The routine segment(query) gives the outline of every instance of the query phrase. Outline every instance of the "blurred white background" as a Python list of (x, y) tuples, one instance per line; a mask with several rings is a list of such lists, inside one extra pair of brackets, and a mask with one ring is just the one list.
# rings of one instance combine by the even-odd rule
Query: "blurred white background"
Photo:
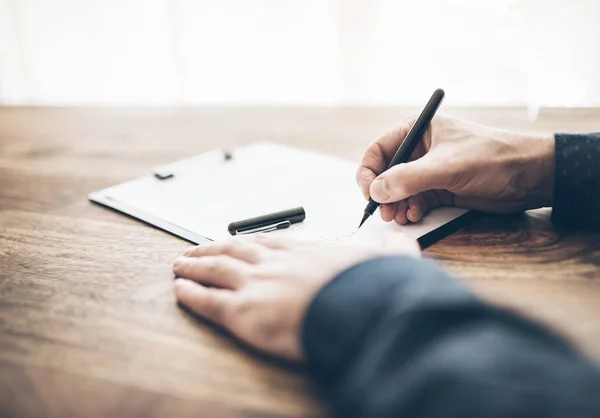
[(200, 104), (237, 105), (386, 105), (422, 104), (437, 86), (445, 88), (448, 94), (447, 102), (456, 105), (583, 106), (600, 105), (600, 0), (176, 0), (0, 0), (0, 103), (55, 105), (177, 105)]

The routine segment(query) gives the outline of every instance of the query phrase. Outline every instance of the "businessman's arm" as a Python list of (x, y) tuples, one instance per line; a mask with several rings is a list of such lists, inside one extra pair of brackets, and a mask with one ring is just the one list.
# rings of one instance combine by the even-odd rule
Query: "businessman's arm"
[(381, 203), (381, 216), (388, 221), (393, 219), (398, 223), (417, 222), (430, 210), (439, 206), (455, 206), (497, 213), (507, 213), (553, 205), (553, 219), (558, 225), (566, 227), (580, 227), (590, 230), (600, 230), (600, 133), (541, 135), (522, 134), (488, 127), (453, 118), (436, 116), (413, 155), (413, 161), (384, 171), (389, 160), (411, 127), (411, 121), (406, 122), (397, 129), (374, 142), (366, 151), (357, 173), (357, 180), (366, 198), (371, 197)]
[(192, 248), (175, 263), (176, 283), (176, 293), (179, 301), (198, 314), (222, 326), (249, 345), (271, 354), (294, 360), (304, 359), (339, 417), (423, 417), (503, 417), (588, 418), (600, 416), (600, 377), (597, 370), (565, 341), (540, 327), (507, 312), (484, 304), (431, 263), (414, 258), (417, 252), (413, 242), (396, 242), (388, 249), (292, 240), (265, 233)]
[(594, 367), (565, 341), (540, 327), (505, 311), (483, 303), (430, 262), (404, 257), (396, 257), (367, 261), (344, 272), (323, 288), (312, 303), (304, 324), (303, 341), (310, 371), (320, 384), (339, 417), (421, 417), (425, 418), (470, 417), (600, 417), (600, 375)]

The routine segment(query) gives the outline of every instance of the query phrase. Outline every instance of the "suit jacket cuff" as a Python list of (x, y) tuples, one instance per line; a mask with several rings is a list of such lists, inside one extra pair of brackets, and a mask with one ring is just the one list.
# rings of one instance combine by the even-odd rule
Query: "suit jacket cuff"
[(581, 228), (589, 230), (600, 230), (600, 133), (578, 134), (556, 133), (555, 138), (555, 179), (554, 202), (552, 216), (553, 222), (560, 226), (574, 228)]
[(347, 366), (361, 351), (364, 344), (369, 344), (369, 334), (385, 315), (402, 315), (410, 311), (441, 303), (471, 303), (477, 300), (460, 283), (454, 280), (432, 263), (425, 260), (402, 256), (373, 259), (356, 265), (341, 273), (326, 285), (313, 300), (307, 312), (302, 329), (302, 342), (309, 372), (323, 385), (329, 385), (342, 375)]

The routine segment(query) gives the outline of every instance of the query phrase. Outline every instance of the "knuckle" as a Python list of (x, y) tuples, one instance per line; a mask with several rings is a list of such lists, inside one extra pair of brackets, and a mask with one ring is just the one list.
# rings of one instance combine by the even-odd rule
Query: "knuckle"
[(414, 195), (408, 198), (407, 202), (410, 207), (414, 206), (419, 205), (423, 202), (422, 201), (423, 196), (420, 194), (416, 195)]
[(187, 265), (189, 264), (179, 259), (178, 259), (174, 262), (173, 267), (173, 271), (176, 275), (180, 276), (185, 275), (187, 271)]
[(177, 276), (180, 276), (181, 272), (181, 266), (178, 264), (173, 264), (172, 269), (173, 273)]
[(227, 241), (226, 241), (221, 244), (219, 253), (223, 254), (230, 255), (234, 254), (238, 248), (239, 247), (238, 240), (231, 239)]
[(368, 147), (362, 158), (360, 167), (368, 169), (373, 168), (379, 167), (383, 162), (386, 156), (385, 150), (382, 144), (390, 141), (390, 138), (393, 138), (393, 131), (384, 135), (380, 138), (372, 142)]
[(356, 182), (360, 185), (361, 185), (363, 178), (364, 174), (363, 173), (364, 169), (363, 167), (359, 167), (356, 172), (355, 177)]
[(186, 256), (194, 256), (199, 253), (202, 249), (200, 245), (196, 245), (196, 246), (191, 247), (184, 251), (183, 255)]
[(208, 257), (203, 259), (204, 269), (206, 273), (210, 275), (218, 273), (221, 268), (221, 260), (216, 256), (212, 257)]
[(286, 238), (279, 236), (271, 235), (267, 233), (258, 233), (260, 234), (255, 234), (257, 242), (258, 242), (265, 246), (269, 248), (280, 248), (285, 247), (288, 242)]
[(395, 173), (391, 173), (391, 175), (389, 176), (384, 177), (380, 183), (380, 184), (382, 191), (391, 196), (394, 195), (397, 190), (397, 187), (396, 182), (397, 184)]
[(372, 176), (373, 178), (376, 176), (372, 175), (374, 176), (369, 175), (369, 173), (362, 169), (359, 169), (356, 174), (356, 181), (360, 188), (363, 189), (367, 188), (372, 180)]
[(268, 234), (264, 233), (257, 233), (253, 234), (250, 234), (243, 237), (242, 239), (254, 242), (255, 243), (265, 246), (269, 243), (270, 243), (272, 239)]

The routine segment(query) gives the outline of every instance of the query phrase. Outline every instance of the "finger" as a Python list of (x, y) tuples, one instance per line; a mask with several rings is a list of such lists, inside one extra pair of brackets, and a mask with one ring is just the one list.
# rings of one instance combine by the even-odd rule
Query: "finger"
[(440, 206), (441, 206), (441, 201), (440, 203), (437, 193), (436, 195), (436, 191), (431, 190), (429, 191), (423, 192), (421, 195), (425, 201), (426, 205), (423, 209), (422, 216), (424, 216), (432, 210)]
[(401, 200), (403, 201), (397, 202), (398, 206), (394, 219), (395, 222), (401, 225), (404, 225), (408, 223), (407, 212), (408, 208), (406, 200)]
[(407, 200), (408, 209), (407, 213), (407, 217), (409, 221), (414, 222), (419, 222), (422, 218), (429, 210), (427, 201), (422, 193), (418, 195), (413, 196)]
[(357, 182), (363, 193), (367, 198), (370, 185), (376, 176), (382, 173), (387, 167), (387, 165), (412, 126), (414, 122), (414, 118), (405, 122), (396, 129), (384, 135), (369, 146), (365, 152), (357, 171)]
[(225, 255), (214, 255), (216, 256), (192, 257), (187, 257), (183, 256), (176, 259), (173, 266), (173, 271), (176, 276), (196, 281), (204, 284), (223, 288), (236, 289), (242, 284), (248, 264)]
[(452, 181), (453, 174), (446, 169), (444, 164), (439, 161), (440, 159), (434, 152), (430, 152), (423, 157), (414, 161), (394, 166), (379, 176), (371, 183), (370, 190), (370, 196), (376, 201), (380, 203), (388, 203), (398, 201), (423, 192), (429, 190), (442, 189), (446, 189), (446, 185)]
[(397, 204), (395, 203), (390, 203), (392, 204), (381, 205), (380, 207), (381, 217), (385, 222), (389, 222), (393, 220), (395, 216), (397, 209)]
[(243, 239), (241, 235), (240, 237), (234, 237), (228, 240), (221, 242), (217, 242), (202, 244), (184, 251), (184, 256), (191, 257), (200, 257), (214, 255), (227, 255), (236, 259), (251, 263), (257, 263), (263, 254), (264, 247), (259, 245), (252, 241), (247, 239)]
[(218, 325), (229, 328), (228, 320), (236, 302), (236, 298), (235, 293), (230, 290), (212, 288), (208, 288), (192, 281), (184, 279), (177, 279), (175, 282), (175, 293), (178, 301), (200, 316)]
[(443, 190), (431, 190), (423, 193), (419, 196), (422, 196), (424, 201), (425, 201), (425, 205), (420, 205), (419, 201), (417, 203), (420, 207), (420, 213), (422, 219), (425, 216), (430, 212), (435, 209), (439, 207), (446, 206), (452, 206), (453, 204), (452, 194), (450, 192)]
[[(414, 199), (414, 204), (415, 208), (413, 210), (415, 218), (419, 218), (419, 221), (428, 214), (432, 210), (445, 205), (447, 199), (443, 199), (442, 196), (449, 193), (445, 191), (430, 190), (432, 191), (427, 191), (420, 194), (419, 197)], [(450, 198), (450, 202), (448, 205), (452, 204)], [(409, 218), (411, 221), (413, 220)]]
[(369, 188), (371, 184), (377, 176), (375, 172), (368, 168), (364, 167), (359, 167), (356, 176), (357, 182), (365, 199), (368, 200), (370, 197), (369, 192)]
[[(432, 192), (436, 195), (439, 202), (439, 206), (454, 206), (454, 195), (450, 192), (446, 190), (436, 190)], [(430, 210), (432, 209), (431, 207)]]

